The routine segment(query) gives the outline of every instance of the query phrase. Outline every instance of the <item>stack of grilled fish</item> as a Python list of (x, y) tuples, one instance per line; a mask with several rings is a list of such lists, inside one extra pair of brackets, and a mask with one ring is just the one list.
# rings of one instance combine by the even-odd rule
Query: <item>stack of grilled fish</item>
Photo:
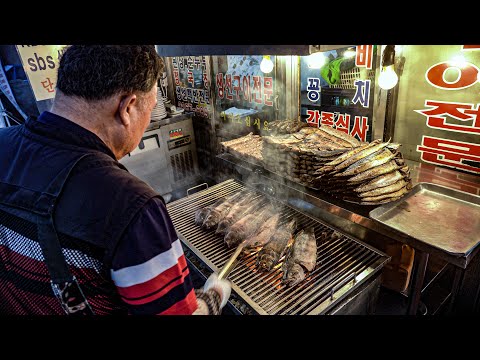
[(318, 176), (317, 171), (326, 164), (354, 147), (360, 146), (362, 143), (353, 137), (327, 126), (319, 128), (307, 127), (302, 128), (296, 133), (281, 135), (263, 136), (263, 160), (265, 168), (286, 178), (311, 188), (315, 188), (315, 180)]
[(412, 183), (409, 170), (399, 149), (400, 144), (382, 141), (378, 139), (352, 148), (316, 171), (317, 177), (314, 182), (314, 186), (329, 192), (346, 201), (357, 203), (363, 205), (377, 205), (400, 199), (412, 188)]
[(304, 127), (308, 127), (307, 123), (299, 121), (295, 119), (288, 119), (286, 120), (277, 120), (273, 121), (268, 124), (268, 128), (271, 134), (288, 134), (297, 132)]
[(290, 180), (311, 188), (323, 190), (346, 201), (357, 203), (363, 205), (378, 205), (399, 199), (409, 191), (412, 187), (409, 169), (399, 149), (400, 144), (375, 140), (370, 143), (358, 141), (355, 137), (328, 126), (317, 128), (307, 127), (301, 128), (298, 132), (284, 135), (263, 136), (263, 160), (265, 168)]
[(232, 140), (230, 140), (221, 142), (222, 151), (227, 152), (246, 161), (253, 163), (257, 165), (263, 166), (263, 159), (262, 154), (263, 142), (261, 136), (257, 135), (253, 135), (253, 132), (246, 135)]

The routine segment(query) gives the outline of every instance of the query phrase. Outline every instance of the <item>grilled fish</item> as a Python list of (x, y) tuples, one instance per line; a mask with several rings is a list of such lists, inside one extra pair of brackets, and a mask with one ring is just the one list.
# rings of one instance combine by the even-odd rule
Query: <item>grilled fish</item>
[(202, 225), (202, 228), (207, 229), (211, 229), (217, 226), (219, 222), (223, 219), (223, 217), (227, 215), (231, 207), (240, 199), (248, 193), (244, 190), (227, 197), (225, 201), (213, 208), (211, 210), (206, 217)]
[(331, 143), (335, 145), (336, 148), (351, 148), (352, 146), (350, 143), (340, 138), (339, 138), (320, 130), (320, 128), (319, 127), (319, 131), (315, 134), (317, 138), (318, 139), (327, 143)]
[(199, 226), (201, 226), (211, 210), (216, 207), (220, 205), (221, 203), (225, 201), (225, 197), (221, 197), (214, 203), (208, 206), (197, 209), (195, 213), (195, 224)]
[(399, 190), (407, 185), (407, 182), (402, 179), (400, 179), (400, 180), (392, 184), (387, 186), (360, 193), (357, 195), (363, 198), (377, 196), (385, 194), (388, 194)]
[(235, 246), (239, 244), (257, 231), (267, 218), (271, 217), (274, 210), (273, 205), (270, 205), (266, 208), (261, 209), (256, 212), (247, 215), (242, 218), (236, 222), (232, 225), (227, 233), (224, 238), (225, 243), (229, 247)]
[(224, 236), (230, 227), (244, 215), (249, 213), (254, 212), (261, 203), (259, 202), (251, 203), (254, 198), (255, 198), (255, 194), (251, 193), (232, 206), (226, 216), (219, 222), (215, 233)]
[(362, 201), (367, 202), (375, 202), (389, 198), (395, 198), (403, 196), (403, 195), (409, 191), (409, 190), (406, 185), (400, 189), (394, 192), (381, 194), (381, 195), (366, 197), (362, 198)]
[(268, 243), (273, 235), (277, 229), (277, 227), (280, 217), (280, 213), (276, 213), (262, 225), (256, 233), (247, 238), (245, 245), (244, 251), (248, 253), (253, 252), (258, 250)]
[(374, 140), (369, 144), (362, 150), (355, 154), (351, 156), (342, 162), (336, 165), (334, 169), (338, 171), (348, 167), (358, 161), (364, 158), (373, 153), (374, 153), (388, 145), (388, 143), (383, 143), (379, 140)]
[(395, 170), (400, 169), (400, 166), (395, 163), (394, 159), (393, 159), (388, 162), (384, 164), (368, 170), (358, 174), (348, 179), (348, 182), (353, 183), (361, 183), (369, 179), (376, 178), (376, 177), (390, 172)]
[(357, 192), (364, 192), (373, 190), (377, 188), (388, 186), (404, 178), (404, 175), (399, 172), (401, 171), (395, 170), (395, 171), (379, 176), (357, 187), (354, 191)]
[(390, 150), (383, 148), (376, 152), (371, 154), (351, 165), (347, 168), (341, 173), (334, 175), (335, 176), (352, 176), (358, 174), (386, 163), (392, 159), (396, 156)]
[(337, 165), (344, 161), (363, 150), (372, 144), (376, 144), (380, 143), (381, 139), (379, 139), (372, 141), (369, 145), (368, 143), (361, 146), (355, 148), (344, 153), (334, 160), (326, 164), (328, 166), (332, 166)]
[(317, 254), (317, 247), (313, 226), (305, 230), (301, 230), (295, 237), (295, 240), (286, 257), (283, 268), (283, 280), (287, 286), (293, 286), (304, 280), (307, 272), (311, 272), (316, 266)]
[(350, 147), (355, 147), (360, 145), (361, 143), (356, 138), (341, 131), (331, 128), (333, 127), (326, 126), (322, 126), (318, 128), (319, 130), (327, 133), (348, 143), (349, 143)]
[(376, 201), (368, 201), (370, 202), (365, 201), (361, 201), (360, 204), (363, 205), (378, 205), (395, 201), (401, 198), (402, 198), (403, 194), (402, 196), (394, 197)]
[(271, 240), (258, 252), (257, 257), (257, 266), (260, 270), (265, 271), (270, 271), (278, 262), (283, 255), (295, 229), (296, 225), (296, 220), (292, 219), (291, 221), (281, 226), (275, 232), (272, 236)]

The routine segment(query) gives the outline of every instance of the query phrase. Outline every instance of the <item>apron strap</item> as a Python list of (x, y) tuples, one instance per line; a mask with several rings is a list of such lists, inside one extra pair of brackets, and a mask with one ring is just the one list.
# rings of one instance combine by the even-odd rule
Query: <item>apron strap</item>
[(36, 214), (38, 237), (38, 242), (42, 250), (46, 265), (49, 271), (51, 279), (51, 284), (54, 294), (59, 300), (66, 314), (85, 315), (93, 315), (94, 313), (83, 293), (76, 279), (70, 272), (62, 250), (54, 224), (54, 214), (57, 197), (61, 192), (71, 172), (81, 159), (92, 154), (82, 154), (61, 171), (51, 182), (48, 188), (45, 192), (41, 192), (5, 183), (0, 183), (0, 193), (3, 199), (1, 203), (8, 206), (25, 210)]

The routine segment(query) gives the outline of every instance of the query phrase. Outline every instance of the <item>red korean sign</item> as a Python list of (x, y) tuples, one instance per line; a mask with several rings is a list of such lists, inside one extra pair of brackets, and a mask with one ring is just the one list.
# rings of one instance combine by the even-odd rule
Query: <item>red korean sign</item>
[[(468, 102), (468, 96), (462, 96), (463, 101), (453, 101), (445, 100), (451, 97), (460, 98), (457, 94), (473, 86), (478, 87), (477, 95), (480, 90), (480, 70), (476, 64), (465, 60), (463, 56), (459, 55), (450, 59), (433, 64), (425, 71), (425, 79), (428, 84), (437, 90), (435, 91), (436, 97), (431, 97), (424, 99), (424, 109), (415, 109), (414, 111), (422, 115), (426, 125), (429, 129), (442, 130), (435, 133), (443, 136), (435, 136), (423, 135), (421, 144), (417, 146), (416, 150), (421, 153), (420, 159), (426, 162), (449, 167), (473, 173), (480, 175), (480, 99), (474, 99)], [(465, 50), (476, 51), (480, 54), (480, 45), (465, 45), (460, 49), (460, 53)], [(477, 139), (473, 142), (458, 140), (460, 133), (463, 139)]]

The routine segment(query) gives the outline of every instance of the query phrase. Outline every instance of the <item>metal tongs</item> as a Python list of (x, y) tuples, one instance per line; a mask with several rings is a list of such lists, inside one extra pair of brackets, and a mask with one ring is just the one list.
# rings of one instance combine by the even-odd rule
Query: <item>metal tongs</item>
[(220, 271), (218, 275), (218, 279), (220, 279), (227, 278), (230, 273), (235, 267), (238, 261), (237, 259), (240, 254), (241, 254), (243, 250), (246, 245), (246, 241), (245, 240), (240, 243), (235, 251), (228, 260)]

